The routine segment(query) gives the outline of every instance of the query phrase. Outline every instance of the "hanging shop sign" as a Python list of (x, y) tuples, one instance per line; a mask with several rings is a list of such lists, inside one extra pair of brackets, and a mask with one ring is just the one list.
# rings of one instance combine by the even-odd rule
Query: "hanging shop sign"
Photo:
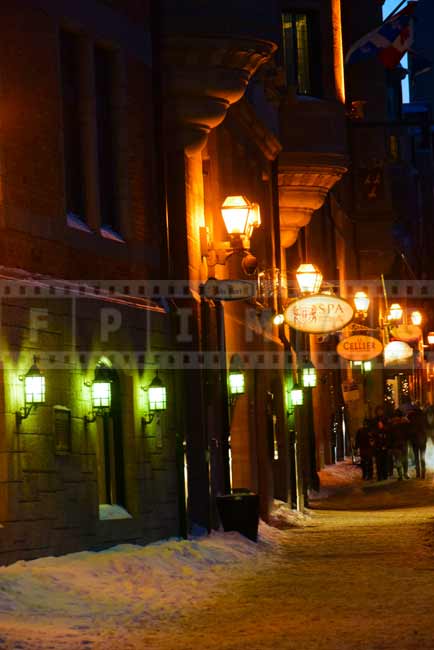
[(339, 297), (325, 294), (316, 294), (293, 301), (285, 310), (284, 315), (287, 324), (297, 330), (315, 334), (334, 332), (342, 329), (351, 321), (354, 315), (354, 309), (347, 301)]
[(422, 331), (420, 327), (410, 324), (403, 324), (392, 328), (391, 333), (394, 339), (401, 341), (408, 342), (414, 342), (418, 340), (422, 337)]
[(384, 366), (407, 365), (412, 361), (413, 357), (413, 350), (406, 342), (400, 341), (392, 341), (385, 346), (384, 351)]
[(209, 278), (201, 287), (201, 295), (207, 298), (216, 300), (227, 301), (246, 300), (256, 296), (257, 286), (255, 281), (245, 280), (219, 280), (215, 278)]
[(356, 335), (343, 339), (337, 346), (337, 353), (342, 357), (348, 360), (355, 361), (365, 361), (373, 359), (381, 354), (383, 350), (383, 345), (379, 340), (373, 337), (364, 335)]

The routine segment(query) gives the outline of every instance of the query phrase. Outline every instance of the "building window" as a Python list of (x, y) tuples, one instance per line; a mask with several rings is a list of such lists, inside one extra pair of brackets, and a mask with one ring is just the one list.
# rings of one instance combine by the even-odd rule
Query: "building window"
[(86, 221), (85, 198), (85, 181), (83, 160), (82, 131), (80, 109), (82, 102), (80, 50), (80, 37), (73, 33), (62, 30), (60, 34), (60, 58), (63, 113), (64, 153), (65, 175), (65, 190), (66, 212), (76, 216), (82, 220)]
[(116, 115), (116, 55), (113, 51), (97, 46), (94, 50), (97, 134), (98, 158), (98, 177), (101, 221), (101, 225), (106, 226), (119, 233), (120, 227), (119, 211), (120, 213), (118, 183), (119, 176), (118, 169), (118, 133)]
[(303, 95), (320, 96), (321, 92), (320, 75), (320, 50), (316, 16), (312, 14), (295, 12), (285, 12), (282, 16), (283, 38), (283, 54), (287, 85), (296, 87), (297, 93)]

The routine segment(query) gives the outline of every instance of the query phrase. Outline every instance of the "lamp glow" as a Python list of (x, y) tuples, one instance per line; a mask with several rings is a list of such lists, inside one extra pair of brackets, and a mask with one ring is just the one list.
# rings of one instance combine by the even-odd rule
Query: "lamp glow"
[(427, 337), (427, 341), (429, 345), (434, 345), (434, 332), (432, 331), (428, 333)]
[(411, 347), (406, 343), (402, 341), (392, 341), (385, 346), (384, 351), (384, 362), (386, 366), (388, 365), (399, 364), (404, 362), (413, 356), (413, 351)]
[(20, 376), (19, 379), (24, 382), (24, 406), (20, 410), (16, 412), (16, 420), (17, 426), (20, 426), (21, 422), (29, 416), (32, 410), (37, 408), (37, 406), (45, 403), (45, 377), (38, 368), (35, 356), (34, 363), (28, 371), (25, 376)]
[(391, 321), (398, 321), (402, 319), (403, 314), (403, 310), (401, 306), (397, 303), (393, 303), (390, 308), (388, 316), (388, 320)]
[(150, 412), (164, 411), (167, 407), (167, 392), (166, 387), (158, 376), (156, 375), (149, 386), (148, 393), (149, 408)]
[(357, 312), (361, 313), (366, 314), (369, 308), (370, 300), (366, 292), (362, 291), (357, 291), (354, 296), (354, 304)]
[(296, 271), (296, 277), (300, 292), (307, 294), (314, 294), (319, 292), (322, 282), (323, 277), (322, 274), (316, 266), (310, 263), (308, 264), (301, 264)]
[(229, 389), (232, 396), (244, 394), (245, 390), (245, 382), (244, 373), (240, 371), (234, 371), (229, 373)]
[(372, 362), (370, 361), (367, 361), (363, 362), (363, 368), (365, 372), (369, 372), (372, 371)]
[(249, 217), (251, 206), (250, 202), (242, 195), (236, 196), (228, 196), (224, 201), (221, 208), (221, 212), (228, 234), (231, 236), (240, 235), (238, 236), (246, 235), (248, 229)]
[(92, 384), (91, 388), (92, 400), (92, 406), (94, 411), (99, 411), (103, 410), (110, 409), (111, 405), (111, 383), (107, 381), (101, 380), (95, 380)]
[(303, 405), (303, 390), (301, 386), (297, 383), (295, 383), (292, 388), (290, 392), (291, 396), (291, 402), (293, 406), (298, 406)]
[(416, 310), (411, 313), (411, 321), (414, 326), (419, 326), (422, 324), (422, 320), (423, 320), (422, 314), (420, 311)]
[(317, 383), (317, 375), (316, 370), (313, 364), (309, 363), (304, 366), (302, 372), (302, 380), (304, 388), (311, 387), (316, 387)]
[(24, 378), (25, 404), (38, 405), (45, 403), (45, 378), (40, 371), (38, 367), (34, 364)]
[(279, 326), (283, 324), (284, 322), (284, 315), (282, 314), (276, 314), (273, 318), (273, 324), (277, 326)]

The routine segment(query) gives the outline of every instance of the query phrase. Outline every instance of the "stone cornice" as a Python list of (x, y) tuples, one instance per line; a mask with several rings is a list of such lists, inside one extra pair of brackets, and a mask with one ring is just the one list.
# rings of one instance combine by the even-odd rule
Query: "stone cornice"
[(279, 157), (278, 182), (281, 241), (283, 247), (288, 247), (294, 244), (298, 236), (299, 229), (305, 226), (310, 222), (313, 212), (321, 208), (329, 191), (342, 177), (346, 173), (348, 161), (346, 157), (340, 154), (304, 152), (283, 152)]
[(168, 35), (163, 38), (162, 54), (166, 133), (170, 134), (170, 142), (177, 147), (183, 147), (188, 156), (200, 151), (205, 144), (210, 130), (222, 122), (230, 105), (238, 101), (243, 96), (250, 78), (262, 64), (270, 58), (276, 49), (276, 44), (256, 39), (232, 38), (225, 36), (187, 36)]

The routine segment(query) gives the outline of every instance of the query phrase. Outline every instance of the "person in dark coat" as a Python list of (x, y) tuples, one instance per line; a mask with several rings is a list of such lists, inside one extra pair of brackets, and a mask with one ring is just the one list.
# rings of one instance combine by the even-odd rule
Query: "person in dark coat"
[(373, 467), (374, 445), (374, 438), (373, 433), (369, 424), (369, 420), (365, 419), (362, 427), (357, 430), (355, 441), (355, 446), (359, 451), (361, 462), (362, 474), (363, 480), (371, 480), (373, 477)]
[(404, 416), (403, 412), (397, 409), (390, 421), (390, 447), (392, 451), (395, 466), (398, 473), (398, 479), (401, 480), (404, 478), (409, 479), (408, 470), (408, 434), (409, 420)]
[(413, 449), (415, 461), (416, 473), (416, 477), (419, 478), (425, 479), (426, 473), (425, 455), (427, 442), (426, 417), (422, 409), (416, 404), (409, 411), (407, 416), (409, 421), (408, 430), (409, 435), (408, 436)]
[(375, 417), (371, 424), (374, 441), (374, 451), (377, 473), (377, 480), (386, 480), (388, 477), (388, 460), (389, 438), (389, 428), (382, 407), (378, 406), (375, 411)]

